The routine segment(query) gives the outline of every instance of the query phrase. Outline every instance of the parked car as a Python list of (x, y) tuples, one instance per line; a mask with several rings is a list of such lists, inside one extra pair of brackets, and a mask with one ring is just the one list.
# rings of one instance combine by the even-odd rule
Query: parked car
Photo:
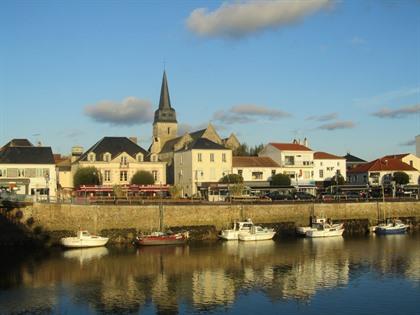
[(334, 194), (333, 196), (332, 194), (325, 192), (322, 193), (318, 195), (318, 199), (322, 201), (331, 201), (335, 200)]
[(316, 197), (306, 192), (295, 192), (293, 195), (293, 199), (298, 200), (314, 200), (315, 198)]
[(266, 195), (269, 198), (274, 201), (283, 200), (294, 200), (294, 197), (290, 194), (286, 192), (273, 191)]
[(360, 197), (361, 199), (360, 193), (356, 191), (349, 191), (345, 193), (346, 199), (349, 200), (359, 200)]

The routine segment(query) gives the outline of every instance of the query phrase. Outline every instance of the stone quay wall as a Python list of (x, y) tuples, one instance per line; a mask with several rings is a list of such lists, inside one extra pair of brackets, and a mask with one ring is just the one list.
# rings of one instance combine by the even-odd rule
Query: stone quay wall
[(233, 221), (252, 218), (253, 222), (270, 226), (275, 228), (279, 234), (286, 234), (294, 230), (296, 226), (308, 225), (311, 215), (326, 217), (336, 221), (345, 221), (346, 233), (367, 233), (370, 226), (375, 225), (378, 221), (386, 217), (396, 217), (401, 218), (415, 229), (419, 227), (420, 217), (420, 201), (410, 202), (391, 202), (325, 203), (263, 204), (198, 204), (178, 205), (174, 204), (152, 205), (85, 205), (63, 204), (34, 204), (26, 207), (13, 210), (8, 216), (15, 216), (20, 225), (24, 226), (29, 230), (48, 234), (49, 239), (54, 243), (62, 236), (75, 234), (78, 229), (86, 229), (93, 233), (109, 236), (112, 242), (129, 242), (140, 232), (147, 233), (161, 228), (174, 230), (187, 229), (191, 231), (193, 239), (215, 239), (217, 232), (230, 226)]

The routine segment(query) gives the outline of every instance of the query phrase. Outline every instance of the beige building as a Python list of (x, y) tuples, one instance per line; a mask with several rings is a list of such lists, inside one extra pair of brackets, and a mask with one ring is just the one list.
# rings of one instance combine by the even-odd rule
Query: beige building
[(151, 154), (138, 145), (135, 140), (124, 137), (104, 137), (85, 152), (78, 157), (80, 151), (73, 150), (73, 155), (76, 155), (77, 160), (72, 163), (72, 176), (76, 172), (78, 168), (93, 166), (99, 170), (102, 178), (102, 185), (116, 185), (129, 184), (132, 177), (137, 171), (146, 171), (153, 174), (156, 184), (166, 184), (166, 163), (158, 161), (156, 154)]
[(35, 146), (26, 139), (13, 139), (0, 149), (0, 186), (14, 192), (23, 199), (30, 196), (34, 200), (55, 200), (57, 192), (57, 184), (56, 169), (51, 147)]
[(230, 173), (232, 168), (232, 150), (225, 147), (206, 138), (199, 138), (196, 140), (188, 143), (182, 148), (174, 153), (174, 181), (175, 185), (181, 188), (183, 196), (191, 196), (196, 195), (202, 189), (204, 189), (212, 183), (217, 183), (224, 176)]
[(240, 175), (244, 179), (245, 184), (249, 184), (268, 183), (273, 175), (280, 173), (282, 173), (282, 170), (278, 164), (269, 157), (243, 156), (233, 156), (232, 161), (232, 173)]
[(292, 143), (268, 143), (259, 154), (260, 157), (269, 157), (279, 165), (282, 170), (282, 173), (288, 175), (291, 179), (291, 185), (310, 185), (314, 184), (314, 151), (307, 147), (307, 141), (305, 140), (304, 144), (300, 144), (295, 141)]
[(384, 157), (382, 158), (384, 159), (388, 159), (390, 158), (395, 159), (393, 158), (400, 160), (400, 161), (409, 165), (420, 171), (420, 157), (418, 157), (413, 154), (409, 153), (406, 153), (404, 154), (388, 155)]
[(317, 182), (331, 181), (336, 175), (336, 174), (340, 174), (346, 181), (346, 158), (338, 156), (329, 153), (323, 152), (314, 152), (314, 180)]

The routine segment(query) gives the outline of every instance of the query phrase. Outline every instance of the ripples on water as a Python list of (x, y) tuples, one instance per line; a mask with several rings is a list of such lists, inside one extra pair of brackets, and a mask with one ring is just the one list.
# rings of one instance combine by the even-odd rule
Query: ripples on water
[(63, 251), (58, 249), (32, 254), (11, 251), (2, 253), (0, 277), (0, 313), (113, 314), (117, 313), (166, 314), (202, 314), (206, 313), (257, 314), (327, 314), (420, 314), (420, 235), (392, 235), (390, 236), (353, 239), (334, 238), (328, 239), (303, 239), (244, 243), (232, 242), (216, 242), (183, 246), (108, 248), (76, 249)]

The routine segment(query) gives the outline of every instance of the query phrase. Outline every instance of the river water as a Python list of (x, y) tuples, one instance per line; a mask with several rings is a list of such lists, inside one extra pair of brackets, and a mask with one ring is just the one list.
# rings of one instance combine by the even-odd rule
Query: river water
[(146, 247), (116, 247), (68, 250), (57, 249), (28, 254), (15, 250), (1, 250), (0, 293), (0, 314), (51, 314), (264, 314), (394, 314), (420, 314), (420, 234), (407, 235), (373, 236), (358, 238), (298, 239), (244, 243), (228, 242), (195, 243), (184, 246)]

